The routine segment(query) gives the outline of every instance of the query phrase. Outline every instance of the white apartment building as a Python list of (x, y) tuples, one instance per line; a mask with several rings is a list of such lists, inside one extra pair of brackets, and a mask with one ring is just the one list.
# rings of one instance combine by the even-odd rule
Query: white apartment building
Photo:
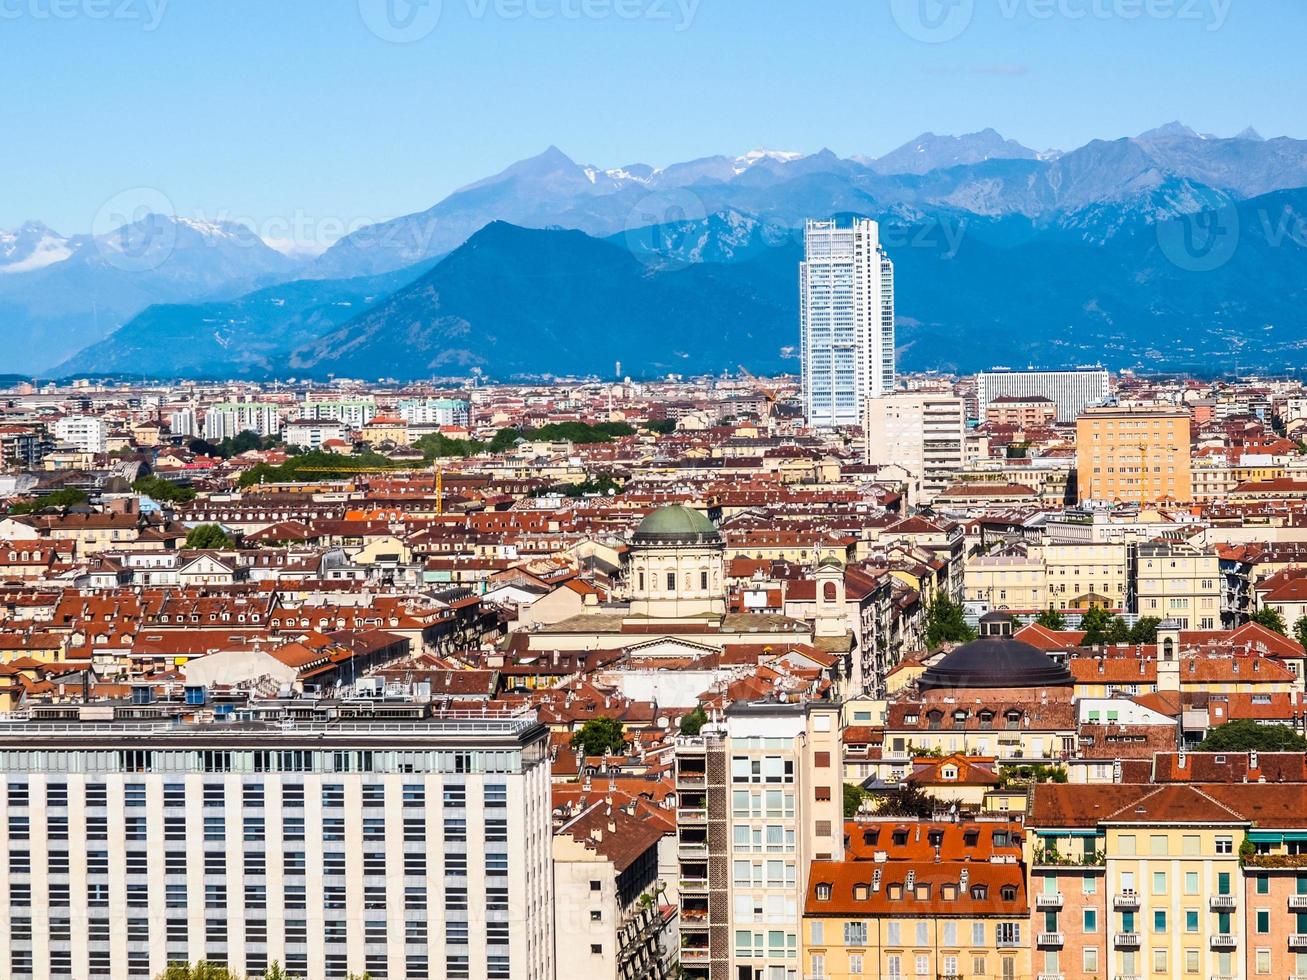
[(705, 727), (700, 736), (677, 739), (676, 773), (682, 973), (689, 980), (798, 980), (805, 975), (800, 959), (801, 923), (809, 866), (813, 860), (843, 860), (842, 735), (839, 703), (792, 700), (732, 704), (722, 722)]
[(808, 221), (805, 233), (805, 259), (800, 265), (801, 370), (804, 413), (808, 424), (815, 427), (859, 426), (863, 421), (866, 400), (893, 391), (895, 383), (894, 271), (892, 262), (881, 245), (878, 223), (860, 218), (842, 229), (833, 221)]
[(108, 424), (103, 418), (77, 415), (61, 418), (54, 423), (53, 430), (57, 442), (61, 445), (70, 445), (82, 452), (93, 453), (103, 453), (107, 451)]
[(281, 422), (279, 406), (273, 404), (252, 402), (217, 403), (206, 410), (204, 422), (204, 438), (212, 443), (234, 437), (242, 432), (253, 431), (262, 436), (274, 435), (280, 432)]
[[(0, 889), (0, 974), (10, 980), (155, 978), (173, 961), (225, 963), (235, 975), (260, 974), (275, 960), (297, 977), (344, 978), (350, 972), (391, 980), (553, 980), (550, 790), (546, 729), (531, 715), (384, 721), (299, 722), (287, 711), (267, 722), (78, 721), (78, 707), (56, 706), (73, 715), (63, 722), (0, 724), (0, 849), (8, 865)], [(82, 706), (83, 716), (100, 715), (95, 706)]]
[(321, 449), (324, 443), (331, 440), (346, 440), (349, 429), (342, 423), (335, 420), (315, 420), (301, 419), (287, 422), (282, 436), (288, 445), (300, 447), (311, 451)]
[(350, 429), (358, 429), (369, 423), (379, 413), (376, 403), (372, 398), (364, 399), (313, 401), (306, 397), (301, 407), (301, 418), (307, 419), (340, 421)]
[(466, 401), (455, 399), (429, 399), (402, 399), (398, 404), (396, 413), (410, 425), (467, 426), (470, 419), (470, 404)]
[(870, 465), (898, 465), (907, 470), (922, 488), (939, 490), (949, 486), (965, 466), (966, 448), (966, 424), (964, 401), (950, 392), (913, 391), (889, 394), (867, 400), (864, 428), (866, 462)]
[(990, 402), (1002, 396), (1023, 397), (1045, 397), (1054, 402), (1057, 410), (1056, 419), (1060, 422), (1073, 422), (1086, 407), (1102, 404), (1110, 395), (1109, 373), (1105, 370), (1094, 369), (1090, 370), (1013, 372), (1009, 371), (984, 372), (977, 375), (977, 397), (979, 417), (984, 418)]
[(169, 430), (173, 435), (193, 437), (199, 434), (196, 412), (193, 408), (185, 408), (172, 411), (169, 415)]

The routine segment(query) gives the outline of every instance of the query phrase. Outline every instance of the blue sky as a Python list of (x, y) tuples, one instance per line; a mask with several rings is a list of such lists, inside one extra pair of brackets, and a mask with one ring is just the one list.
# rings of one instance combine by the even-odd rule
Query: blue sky
[[(406, 9), (406, 0), (0, 0), (0, 229), (35, 217), (68, 234), (89, 231), (103, 203), (129, 188), (153, 187), (181, 214), (245, 219), (264, 229), (295, 225), (300, 236), (331, 237), (331, 228), (423, 209), (457, 187), (555, 143), (580, 162), (610, 166), (639, 161), (655, 164), (758, 147), (880, 155), (925, 130), (954, 133), (990, 127), (1036, 148), (1071, 148), (1095, 137), (1130, 135), (1173, 119), (1225, 136), (1252, 124), (1265, 135), (1307, 136), (1307, 71), (1301, 66), (1307, 2), (1285, 0), (443, 0), (432, 30), (431, 7)], [(384, 39), (395, 24), (422, 38), (399, 44)]]

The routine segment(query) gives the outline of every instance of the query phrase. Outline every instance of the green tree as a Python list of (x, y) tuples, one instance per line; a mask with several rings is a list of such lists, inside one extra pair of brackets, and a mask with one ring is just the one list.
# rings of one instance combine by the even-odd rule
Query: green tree
[(680, 724), (680, 733), (689, 736), (697, 736), (708, 720), (708, 716), (702, 704), (697, 704), (693, 710), (682, 717)]
[(1287, 726), (1262, 724), (1250, 719), (1238, 719), (1210, 729), (1205, 739), (1198, 747), (1198, 751), (1227, 752), (1252, 751), (1302, 751), (1307, 749), (1307, 739)]
[(1294, 639), (1307, 650), (1307, 614), (1296, 621), (1294, 627)]
[(1094, 607), (1085, 611), (1081, 619), (1080, 628), (1086, 633), (1082, 643), (1086, 646), (1102, 645), (1110, 642), (1109, 635), (1113, 618), (1105, 609)]
[(262, 980), (297, 980), (292, 975), (288, 973), (280, 966), (279, 962), (274, 960), (267, 968), (263, 975)]
[(75, 488), (64, 488), (45, 495), (20, 501), (10, 506), (9, 513), (13, 515), (18, 515), (35, 513), (48, 508), (61, 508), (84, 504), (88, 501), (87, 493)]
[(1122, 617), (1116, 616), (1110, 619), (1107, 628), (1107, 641), (1112, 644), (1123, 644), (1129, 642), (1131, 633), (1130, 629)]
[(1039, 625), (1047, 629), (1057, 631), (1062, 631), (1066, 629), (1066, 623), (1065, 616), (1059, 611), (1050, 606), (1048, 609), (1043, 611), (1035, 618), (1034, 622)]
[(132, 489), (137, 493), (149, 497), (157, 502), (164, 503), (186, 503), (196, 498), (196, 491), (189, 487), (183, 487), (174, 482), (154, 475), (150, 475), (136, 480), (132, 485)]
[(626, 750), (627, 741), (623, 728), (620, 722), (612, 718), (601, 716), (587, 720), (573, 736), (571, 743), (574, 748), (581, 748), (584, 753), (589, 756), (608, 754), (621, 754)]
[(951, 642), (964, 643), (976, 639), (976, 634), (965, 621), (965, 613), (961, 605), (946, 596), (940, 596), (935, 599), (928, 616), (926, 627), (926, 641), (928, 648), (934, 649), (945, 643)]
[(1287, 635), (1287, 628), (1283, 615), (1276, 609), (1272, 607), (1264, 607), (1251, 616), (1251, 621), (1259, 624), (1282, 635)]
[(848, 783), (843, 783), (843, 814), (846, 819), (852, 819), (859, 811), (868, 794), (860, 786)]
[(1135, 644), (1151, 644), (1156, 643), (1158, 629), (1161, 622), (1158, 617), (1141, 617), (1129, 631), (1129, 642)]
[(883, 796), (876, 807), (876, 814), (886, 816), (912, 817), (929, 819), (941, 805), (934, 797), (915, 786), (906, 785), (899, 789)]
[(672, 419), (661, 419), (657, 420), (649, 420), (644, 423), (644, 428), (649, 431), (658, 434), (670, 434), (676, 431), (676, 421)]
[(218, 550), (235, 548), (235, 544), (217, 524), (200, 524), (190, 529), (185, 540), (186, 549), (203, 550)]
[(526, 434), (520, 430), (513, 428), (504, 428), (497, 431), (487, 447), (491, 453), (503, 453), (511, 450), (519, 438), (524, 438)]
[(238, 980), (229, 971), (226, 966), (201, 960), (195, 964), (179, 963), (169, 964), (156, 980)]

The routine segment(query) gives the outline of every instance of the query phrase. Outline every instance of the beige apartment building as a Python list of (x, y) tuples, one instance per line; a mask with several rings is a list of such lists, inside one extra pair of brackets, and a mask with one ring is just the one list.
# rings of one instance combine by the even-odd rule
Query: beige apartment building
[(1138, 545), (1134, 560), (1135, 572), (1136, 607), (1139, 615), (1178, 621), (1183, 629), (1211, 630), (1221, 628), (1221, 574), (1218, 556), (1214, 548), (1202, 548), (1180, 542), (1151, 542)]
[(678, 738), (675, 758), (676, 770), (680, 911), (680, 963), (683, 976), (692, 980), (798, 980), (805, 975), (800, 959), (803, 900), (812, 861), (842, 861), (844, 853), (843, 816), (842, 723), (838, 702), (796, 700), (732, 704), (722, 722), (704, 728), (700, 736)]
[(1187, 409), (1167, 407), (1126, 408), (1089, 408), (1078, 417), (1076, 435), (1078, 500), (1137, 502), (1141, 505), (1165, 500), (1186, 501), (1192, 494), (1191, 454), (1191, 419)]
[(964, 468), (966, 456), (966, 414), (963, 400), (946, 391), (921, 391), (899, 393), (868, 399), (865, 416), (866, 461), (870, 466), (896, 464), (908, 471), (923, 491), (941, 490), (954, 482), (957, 473)]
[(1095, 543), (1052, 543), (1032, 546), (1009, 553), (979, 557), (968, 562), (964, 572), (964, 593), (967, 599), (986, 602), (993, 607), (1015, 610), (1085, 609), (1097, 606), (1113, 609), (1126, 609), (1129, 596), (1129, 570), (1126, 545), (1120, 542)]

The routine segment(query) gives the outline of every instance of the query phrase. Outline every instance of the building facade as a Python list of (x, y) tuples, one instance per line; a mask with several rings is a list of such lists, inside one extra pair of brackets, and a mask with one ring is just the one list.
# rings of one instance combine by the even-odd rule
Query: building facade
[(0, 780), (4, 785), (0, 843), (10, 869), (0, 889), (0, 927), (8, 942), (2, 974), (8, 978), (154, 978), (170, 963), (203, 960), (225, 964), (236, 974), (259, 973), (276, 960), (295, 976), (342, 978), (367, 971), (374, 977), (550, 980), (553, 976), (552, 890), (547, 732), (531, 715), (456, 719), (319, 724), (293, 721), (169, 724), (72, 721), (58, 726), (0, 725)]
[(850, 227), (839, 227), (835, 221), (808, 221), (805, 234), (805, 260), (800, 267), (800, 294), (802, 389), (804, 411), (808, 424), (815, 427), (856, 426), (862, 424), (866, 400), (893, 391), (895, 379), (894, 271), (892, 262), (881, 245), (877, 222), (858, 218)]
[(980, 373), (977, 377), (977, 399), (980, 418), (986, 418), (990, 403), (1003, 396), (1022, 398), (1039, 397), (1050, 399), (1056, 406), (1056, 421), (1071, 422), (1087, 407), (1102, 404), (1110, 393), (1108, 372), (1104, 370), (1075, 370), (1071, 371), (1025, 372), (995, 371)]
[(868, 399), (864, 428), (866, 460), (869, 465), (895, 464), (909, 471), (925, 490), (938, 490), (950, 486), (965, 463), (966, 424), (963, 400), (949, 392), (916, 391), (889, 394)]
[(1076, 420), (1077, 498), (1081, 501), (1123, 501), (1142, 505), (1164, 501), (1186, 501), (1192, 492), (1191, 461), (1191, 419), (1187, 409), (1151, 408), (1096, 408), (1087, 410)]

